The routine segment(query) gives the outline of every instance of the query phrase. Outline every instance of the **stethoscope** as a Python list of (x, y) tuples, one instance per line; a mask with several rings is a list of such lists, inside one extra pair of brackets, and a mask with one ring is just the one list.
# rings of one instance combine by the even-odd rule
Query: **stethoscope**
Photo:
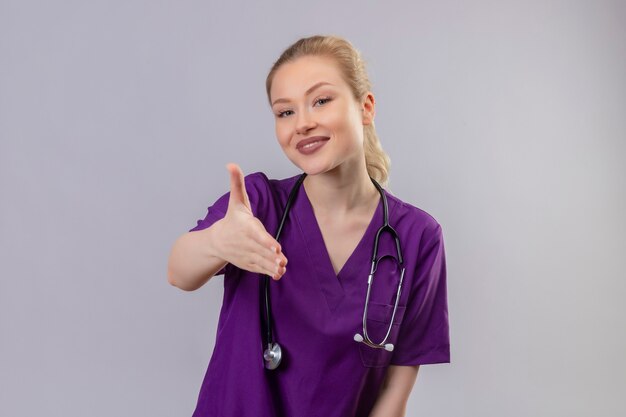
[[(401, 292), (401, 288), (405, 269), (403, 265), (403, 260), (400, 242), (397, 232), (389, 225), (388, 218), (388, 208), (386, 196), (382, 187), (371, 176), (370, 178), (380, 193), (383, 202), (384, 216), (384, 224), (378, 230), (376, 235), (373, 249), (371, 270), (367, 282), (368, 286), (363, 315), (363, 335), (358, 333), (354, 335), (354, 340), (362, 343), (373, 348), (383, 348), (388, 351), (393, 351), (394, 347), (393, 343), (386, 343), (392, 328)], [(373, 342), (368, 335), (367, 328), (367, 315), (371, 286), (380, 259), (377, 258), (379, 237), (384, 230), (390, 231), (396, 241), (397, 257), (396, 261), (401, 268), (401, 274), (397, 289), (394, 307), (391, 320), (388, 329), (384, 338), (380, 343)], [(269, 290), (269, 276), (265, 275), (265, 280), (264, 284), (265, 292), (265, 307), (267, 327), (267, 347), (264, 351), (263, 356), (265, 364), (265, 368), (272, 370), (276, 369), (281, 362), (282, 356), (282, 350), (279, 344), (273, 340), (271, 320), (271, 312)], [(275, 238), (278, 241), (290, 208), (299, 188), (307, 174), (302, 173), (295, 184), (292, 188), (281, 219)]]

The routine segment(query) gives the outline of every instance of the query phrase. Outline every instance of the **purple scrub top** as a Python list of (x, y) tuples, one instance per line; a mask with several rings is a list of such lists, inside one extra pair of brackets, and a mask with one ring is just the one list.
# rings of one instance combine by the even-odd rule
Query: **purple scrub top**
[[(388, 200), (389, 222), (399, 235), (406, 269), (399, 303), (389, 341), (396, 346), (392, 352), (372, 348), (353, 339), (356, 332), (362, 334), (362, 318), (375, 235), (383, 223), (383, 204), (381, 200), (371, 221), (358, 245), (338, 274), (334, 270), (305, 187), (301, 185), (284, 226), (279, 241), (288, 262), (287, 271), (279, 281), (269, 280), (274, 338), (283, 348), (283, 360), (276, 370), (264, 369), (261, 320), (265, 313), (261, 298), (264, 275), (248, 272), (229, 263), (215, 275), (224, 274), (224, 295), (217, 328), (216, 342), (200, 391), (193, 417), (367, 417), (376, 402), (388, 365), (418, 365), (450, 362), (445, 256), (442, 228), (431, 215), (385, 191)], [(267, 231), (274, 237), (290, 191), (300, 174), (284, 179), (269, 179), (262, 171), (245, 175), (245, 184), (253, 214), (264, 224)], [(380, 261), (372, 284), (367, 323), (369, 336), (376, 343), (382, 341), (391, 318), (400, 271), (395, 262), (387, 257)], [(191, 231), (204, 229), (225, 216), (230, 195), (229, 191), (220, 197)], [(395, 242), (387, 231), (380, 236), (378, 256), (396, 255)]]

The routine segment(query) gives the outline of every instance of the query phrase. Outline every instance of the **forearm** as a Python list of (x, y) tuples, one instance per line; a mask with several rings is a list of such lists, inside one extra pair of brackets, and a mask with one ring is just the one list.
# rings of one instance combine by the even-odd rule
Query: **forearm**
[(369, 417), (404, 417), (406, 413), (406, 406), (417, 376), (419, 365), (405, 366), (390, 365), (387, 371), (381, 387), (380, 393)]
[(228, 263), (214, 255), (213, 247), (215, 226), (219, 227), (219, 220), (206, 229), (186, 233), (178, 238), (172, 247), (168, 263), (168, 283), (186, 291), (192, 291), (201, 287), (222, 268)]
[(380, 394), (369, 416), (370, 417), (404, 417), (406, 414), (406, 402), (403, 395), (396, 390), (390, 389), (383, 389)]

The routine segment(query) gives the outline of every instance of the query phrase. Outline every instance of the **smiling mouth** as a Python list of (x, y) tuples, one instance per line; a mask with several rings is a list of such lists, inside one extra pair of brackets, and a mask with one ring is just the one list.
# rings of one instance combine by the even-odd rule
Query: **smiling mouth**
[(308, 138), (301, 141), (297, 144), (296, 148), (299, 149), (307, 149), (312, 147), (316, 144), (322, 141), (326, 141), (330, 139), (329, 137), (320, 136), (316, 136), (314, 137)]

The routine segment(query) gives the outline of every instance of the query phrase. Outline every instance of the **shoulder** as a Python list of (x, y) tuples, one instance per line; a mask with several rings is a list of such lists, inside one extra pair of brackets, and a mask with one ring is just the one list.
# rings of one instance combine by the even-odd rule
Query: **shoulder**
[(258, 192), (266, 193), (279, 193), (284, 190), (290, 188), (290, 186), (294, 184), (300, 174), (293, 175), (282, 179), (270, 177), (263, 171), (256, 171), (245, 175), (244, 180), (247, 188), (248, 185)]
[(260, 171), (257, 171), (246, 174), (244, 177), (245, 186), (249, 185), (256, 189), (268, 188), (267, 187), (269, 183), (269, 178), (264, 172)]
[(394, 204), (393, 210), (390, 206), (390, 224), (397, 232), (401, 240), (404, 244), (405, 253), (413, 253), (417, 255), (418, 260), (423, 260), (424, 256), (428, 256), (434, 253), (434, 249), (443, 247), (444, 243), (443, 232), (442, 227), (438, 220), (430, 213), (414, 204), (404, 201), (392, 194), (387, 194), (389, 205)]
[(395, 206), (393, 210), (390, 207), (390, 224), (397, 232), (401, 241), (403, 250), (412, 265), (413, 270), (417, 270), (425, 266), (431, 265), (438, 259), (443, 259), (444, 245), (444, 239), (442, 227), (439, 221), (429, 212), (418, 206), (403, 200), (393, 195), (388, 195), (388, 199), (390, 206), (392, 202)]
[(299, 174), (280, 179), (271, 177), (262, 171), (255, 171), (244, 176), (244, 181), (253, 211), (256, 217), (262, 217), (282, 206), (287, 199), (287, 194), (299, 176)]
[(441, 226), (437, 219), (431, 214), (425, 210), (409, 202), (405, 201), (388, 191), (386, 193), (388, 201), (393, 203), (394, 207), (390, 209), (390, 219), (394, 219), (397, 224), (402, 224), (402, 229), (409, 229), (413, 232), (419, 231), (422, 233), (431, 234), (441, 230)]

